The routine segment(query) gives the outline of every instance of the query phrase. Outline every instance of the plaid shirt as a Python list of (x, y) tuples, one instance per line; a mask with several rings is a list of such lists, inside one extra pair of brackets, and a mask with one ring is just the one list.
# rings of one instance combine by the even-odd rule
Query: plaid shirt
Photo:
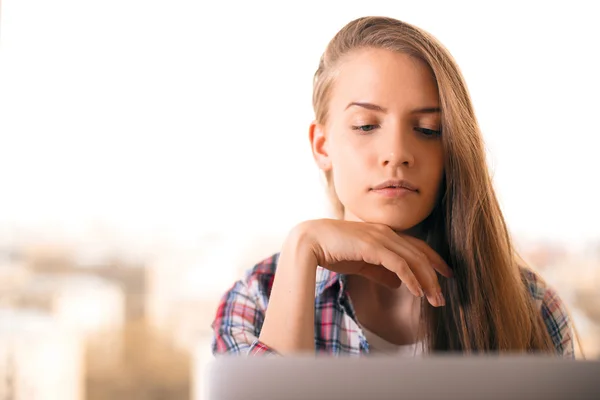
[[(261, 262), (248, 272), (243, 280), (238, 281), (222, 298), (212, 325), (214, 335), (212, 343), (213, 355), (228, 353), (249, 355), (274, 354), (273, 350), (258, 340), (264, 319), (279, 257), (278, 253)], [(345, 290), (345, 276), (318, 266), (315, 295), (315, 346), (317, 352), (335, 355), (361, 355), (369, 353), (369, 345), (357, 322), (355, 314)], [(570, 320), (564, 304), (553, 289), (549, 287), (531, 270), (523, 270), (528, 286), (529, 291), (541, 311), (543, 319), (559, 355), (574, 358), (573, 334)]]

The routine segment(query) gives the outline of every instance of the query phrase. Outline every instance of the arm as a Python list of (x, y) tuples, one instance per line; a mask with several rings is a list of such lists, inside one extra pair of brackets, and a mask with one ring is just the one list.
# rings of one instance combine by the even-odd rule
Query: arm
[(247, 281), (239, 281), (224, 296), (217, 310), (217, 314), (212, 326), (213, 330), (212, 351), (214, 355), (223, 355), (227, 354), (246, 355), (273, 354), (273, 350), (258, 341), (258, 334), (264, 319), (264, 312), (260, 304), (260, 284), (256, 277), (252, 277)]
[(541, 307), (542, 316), (556, 349), (557, 353), (562, 356), (568, 358), (575, 358), (574, 343), (574, 331), (569, 313), (565, 305), (553, 288), (547, 287), (545, 291)]
[(530, 294), (535, 302), (540, 312), (544, 323), (554, 345), (557, 355), (567, 358), (575, 358), (574, 345), (574, 329), (571, 317), (566, 306), (554, 288), (546, 283), (541, 276), (529, 268), (521, 266), (520, 269), (522, 276)]
[(305, 352), (314, 354), (315, 348), (314, 335), (314, 311), (316, 276), (317, 263), (316, 258), (306, 245), (306, 233), (300, 228), (294, 230), (283, 247), (274, 281), (269, 304), (260, 336), (260, 341), (282, 354)]
[(213, 354), (239, 354), (243, 355), (282, 354), (304, 351), (314, 352), (314, 302), (317, 262), (309, 249), (304, 243), (304, 233), (295, 228), (286, 241), (278, 259), (274, 257), (257, 266), (246, 280), (237, 282), (224, 296), (218, 308), (216, 318), (212, 325), (214, 334), (212, 346)]

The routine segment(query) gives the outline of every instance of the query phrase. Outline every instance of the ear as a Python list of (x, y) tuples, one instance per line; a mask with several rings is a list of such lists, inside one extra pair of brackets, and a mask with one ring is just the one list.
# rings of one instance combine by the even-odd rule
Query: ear
[(310, 124), (309, 133), (309, 137), (314, 160), (315, 160), (319, 168), (325, 172), (331, 170), (331, 160), (328, 151), (328, 142), (325, 133), (324, 126), (314, 121)]

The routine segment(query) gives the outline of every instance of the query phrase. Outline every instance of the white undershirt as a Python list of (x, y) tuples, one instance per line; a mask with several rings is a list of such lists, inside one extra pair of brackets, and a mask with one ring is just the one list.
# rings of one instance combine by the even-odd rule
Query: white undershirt
[(361, 324), (359, 325), (369, 345), (369, 349), (371, 353), (404, 356), (414, 356), (422, 354), (422, 347), (420, 343), (419, 344), (415, 343), (406, 345), (397, 345), (387, 341), (376, 334), (370, 331)]

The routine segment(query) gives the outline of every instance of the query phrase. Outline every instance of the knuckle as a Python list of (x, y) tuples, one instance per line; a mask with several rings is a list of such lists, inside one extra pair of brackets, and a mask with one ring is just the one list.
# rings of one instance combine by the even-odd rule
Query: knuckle
[(398, 256), (397, 258), (396, 256), (396, 263), (398, 270), (399, 273), (406, 274), (409, 272), (411, 272), (411, 270), (408, 264), (404, 258)]
[(431, 292), (435, 292), (436, 293), (440, 291), (440, 286), (436, 276), (433, 277), (429, 279), (428, 280), (427, 287)]
[(425, 253), (421, 251), (417, 251), (416, 254), (416, 260), (421, 264), (426, 265), (430, 265), (429, 260), (425, 254)]
[(361, 242), (365, 249), (371, 250), (378, 245), (378, 241), (373, 237), (369, 235), (370, 236), (366, 236)]
[(389, 233), (391, 229), (387, 226), (382, 224), (377, 224), (375, 225), (374, 226), (376, 231), (383, 234), (387, 234)]
[(386, 231), (387, 228), (388, 227), (382, 224), (374, 224), (374, 226), (378, 231), (382, 232)]

